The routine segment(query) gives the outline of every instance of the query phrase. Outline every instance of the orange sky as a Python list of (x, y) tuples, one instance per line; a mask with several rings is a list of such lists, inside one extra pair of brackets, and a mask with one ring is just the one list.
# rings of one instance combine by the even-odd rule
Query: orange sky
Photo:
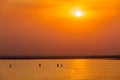
[[(7, 56), (8, 55), (12, 55), (10, 56), (17, 55), (22, 55), (29, 56), (36, 55), (44, 56), (68, 55), (66, 56), (73, 55), (115, 55), (120, 54), (120, 5), (120, 1), (118, 0), (66, 0), (0, 0), (0, 56), (3, 55)], [(78, 8), (82, 11), (83, 11), (85, 15), (81, 17), (76, 17), (72, 15), (72, 12), (77, 8)]]

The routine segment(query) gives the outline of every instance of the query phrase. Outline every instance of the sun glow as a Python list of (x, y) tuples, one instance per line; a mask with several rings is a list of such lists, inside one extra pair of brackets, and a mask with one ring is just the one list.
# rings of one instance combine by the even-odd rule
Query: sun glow
[(73, 16), (76, 17), (83, 17), (84, 15), (83, 9), (82, 11), (78, 6), (78, 8), (74, 8), (72, 12)]
[(82, 12), (80, 11), (76, 11), (75, 14), (76, 17), (78, 17), (82, 16)]

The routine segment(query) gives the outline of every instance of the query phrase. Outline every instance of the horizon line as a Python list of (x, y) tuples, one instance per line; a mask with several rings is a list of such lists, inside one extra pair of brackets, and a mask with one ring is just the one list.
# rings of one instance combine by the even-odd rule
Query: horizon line
[(87, 59), (101, 58), (109, 58), (116, 59), (120, 59), (120, 55), (93, 55), (89, 56), (0, 56), (0, 59), (84, 59), (82, 58)]

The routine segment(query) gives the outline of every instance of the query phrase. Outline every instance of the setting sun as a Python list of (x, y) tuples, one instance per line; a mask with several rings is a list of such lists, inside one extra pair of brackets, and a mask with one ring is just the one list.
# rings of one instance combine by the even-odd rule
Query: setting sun
[(81, 7), (75, 7), (77, 8), (74, 7), (72, 11), (73, 16), (76, 17), (83, 17), (84, 15), (83, 9), (79, 8)]
[(82, 12), (80, 11), (76, 11), (75, 14), (76, 17), (78, 17), (82, 16)]

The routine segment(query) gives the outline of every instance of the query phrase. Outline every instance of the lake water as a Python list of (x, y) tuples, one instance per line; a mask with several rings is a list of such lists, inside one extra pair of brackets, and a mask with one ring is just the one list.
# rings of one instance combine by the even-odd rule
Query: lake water
[[(41, 60), (37, 59), (39, 60), (0, 60), (0, 80), (120, 80), (120, 60), (116, 60), (98, 59), (52, 59), (45, 59)], [(62, 67), (61, 65), (62, 63)]]

